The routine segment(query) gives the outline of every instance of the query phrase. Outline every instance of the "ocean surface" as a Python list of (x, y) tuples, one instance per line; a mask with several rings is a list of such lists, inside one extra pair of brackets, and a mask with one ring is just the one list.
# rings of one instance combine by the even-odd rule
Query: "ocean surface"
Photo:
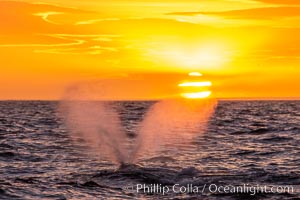
[[(220, 101), (213, 115), (209, 120), (206, 130), (194, 138), (187, 148), (177, 149), (177, 153), (169, 153), (167, 149), (163, 149), (151, 158), (142, 159), (134, 164), (126, 164), (119, 166), (107, 160), (102, 160), (92, 155), (80, 141), (74, 142), (62, 119), (57, 112), (60, 102), (32, 101), (1, 101), (0, 106), (0, 199), (54, 199), (58, 200), (69, 199), (204, 199), (300, 199), (300, 101)], [(136, 127), (142, 119), (147, 110), (155, 102), (118, 102), (119, 112), (122, 122), (128, 132), (128, 139), (134, 138)]]

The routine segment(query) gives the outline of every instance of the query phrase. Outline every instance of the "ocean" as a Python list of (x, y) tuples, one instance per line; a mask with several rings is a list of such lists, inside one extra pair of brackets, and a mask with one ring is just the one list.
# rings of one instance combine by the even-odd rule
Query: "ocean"
[[(89, 149), (83, 138), (74, 139), (59, 112), (60, 103), (53, 101), (0, 101), (0, 199), (47, 199), (51, 200), (78, 199), (228, 199), (300, 199), (300, 101), (219, 101), (201, 134), (193, 130), (193, 137), (182, 146), (172, 144), (170, 139), (168, 145), (163, 145), (149, 156), (143, 155), (133, 163), (117, 163), (100, 156), (102, 152), (95, 152)], [(156, 102), (116, 102), (118, 115), (126, 133), (128, 142), (134, 142), (140, 124), (149, 108)], [(160, 141), (160, 135), (156, 134), (156, 140)], [(146, 147), (155, 146), (155, 141)], [(179, 131), (185, 131), (183, 125)], [(155, 131), (160, 131), (160, 127), (156, 127)]]

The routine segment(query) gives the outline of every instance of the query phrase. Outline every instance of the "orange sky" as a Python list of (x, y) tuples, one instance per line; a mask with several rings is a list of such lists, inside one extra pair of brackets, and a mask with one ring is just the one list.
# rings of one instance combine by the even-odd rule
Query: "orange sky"
[(300, 98), (300, 0), (160, 0), (115, 0), (109, 1), (89, 0), (85, 1), (73, 0), (29, 0), (25, 1), (0, 1), (0, 58), (1, 62), (0, 85), (0, 99), (60, 99), (67, 87), (75, 83), (87, 85), (93, 83), (97, 86), (104, 79), (109, 83), (113, 98), (120, 94), (137, 99), (163, 97), (173, 93), (180, 92), (180, 88), (176, 88), (181, 81), (188, 80), (188, 73), (194, 71), (204, 73), (203, 79), (213, 82), (211, 89), (215, 98)]

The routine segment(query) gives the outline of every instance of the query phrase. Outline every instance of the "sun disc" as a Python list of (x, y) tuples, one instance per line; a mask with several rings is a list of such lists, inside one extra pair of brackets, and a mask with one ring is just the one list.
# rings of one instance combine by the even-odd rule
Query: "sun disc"
[(185, 98), (192, 99), (201, 99), (209, 97), (211, 95), (211, 91), (206, 91), (202, 92), (188, 93), (182, 93), (181, 96)]
[(203, 82), (188, 82), (182, 83), (177, 86), (181, 87), (208, 87), (212, 85), (211, 82), (207, 81)]

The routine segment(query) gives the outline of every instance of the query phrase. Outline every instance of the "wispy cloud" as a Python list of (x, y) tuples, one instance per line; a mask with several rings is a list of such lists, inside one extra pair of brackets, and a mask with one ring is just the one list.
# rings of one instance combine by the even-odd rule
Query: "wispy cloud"
[(48, 19), (49, 16), (52, 15), (56, 15), (65, 14), (62, 12), (43, 12), (41, 13), (36, 13), (32, 15), (43, 17), (42, 18), (43, 20), (49, 23), (58, 24), (60, 23), (57, 23)]
[[(105, 52), (117, 52), (119, 51), (117, 46), (111, 46), (113, 45), (108, 43), (114, 40), (111, 39), (119, 36), (111, 35), (87, 35), (65, 34), (53, 34), (51, 35), (47, 35), (52, 37), (57, 38), (73, 41), (72, 43), (64, 44), (58, 44), (53, 46), (57, 47), (61, 47), (62, 48), (48, 49), (38, 49), (33, 52), (38, 53), (42, 53), (63, 54), (85, 54), (96, 55), (101, 54)], [(66, 47), (70, 47), (68, 46), (72, 46), (72, 48), (63, 48)], [(103, 44), (102, 41), (106, 41)], [(98, 40), (101, 39), (103, 40)]]
[(62, 39), (69, 42), (60, 43), (50, 44), (41, 44), (35, 43), (37, 44), (32, 43), (22, 44), (0, 44), (1, 47), (64, 47), (80, 45), (85, 43), (85, 40), (80, 39), (76, 38), (69, 38), (59, 34), (55, 35), (50, 35), (50, 34), (47, 36), (54, 37), (60, 39)]
[(257, 1), (265, 3), (275, 4), (279, 4), (292, 5), (300, 5), (300, 4), (299, 0), (255, 0)]
[(103, 21), (117, 21), (121, 19), (117, 18), (104, 18), (102, 19), (96, 19), (92, 20), (80, 21), (76, 22), (75, 25), (88, 25)]
[(180, 12), (166, 13), (169, 15), (177, 15), (188, 16), (207, 15), (215, 15), (224, 17), (228, 18), (243, 19), (270, 19), (286, 17), (296, 17), (300, 16), (300, 7), (266, 7), (262, 8), (256, 8), (252, 9), (236, 10), (220, 12)]

